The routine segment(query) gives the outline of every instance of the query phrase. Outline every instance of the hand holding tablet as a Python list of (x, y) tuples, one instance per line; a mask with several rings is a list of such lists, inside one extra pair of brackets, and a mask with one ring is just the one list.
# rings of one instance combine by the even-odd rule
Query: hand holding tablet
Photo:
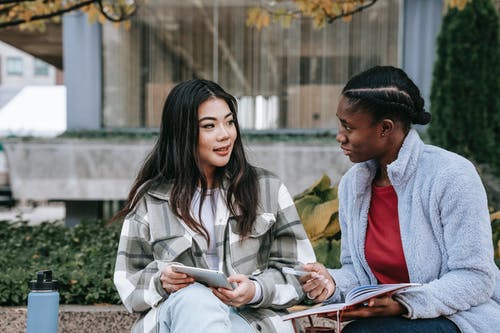
[(195, 267), (173, 264), (170, 266), (173, 271), (178, 272), (184, 273), (192, 277), (197, 281), (210, 287), (222, 288), (226, 288), (231, 290), (235, 287), (227, 280), (227, 276), (223, 273), (218, 271), (207, 269), (199, 268)]

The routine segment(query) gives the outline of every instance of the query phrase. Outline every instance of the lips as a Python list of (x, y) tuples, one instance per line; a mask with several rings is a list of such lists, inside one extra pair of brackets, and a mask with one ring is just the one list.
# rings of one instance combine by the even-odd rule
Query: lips
[(342, 146), (339, 148), (341, 148), (344, 154), (344, 155), (348, 155), (350, 154), (350, 150)]
[(228, 154), (229, 153), (231, 148), (231, 144), (221, 147), (215, 148), (213, 151), (219, 155), (223, 155), (223, 156)]

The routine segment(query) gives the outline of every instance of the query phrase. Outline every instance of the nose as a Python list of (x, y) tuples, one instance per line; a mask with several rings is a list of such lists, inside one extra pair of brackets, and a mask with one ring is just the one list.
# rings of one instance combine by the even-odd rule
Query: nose
[(342, 132), (340, 128), (339, 129), (336, 135), (336, 141), (340, 143), (341, 143), (341, 144), (346, 142), (346, 137)]
[(219, 129), (217, 135), (217, 140), (220, 141), (224, 141), (228, 139), (229, 137), (229, 133), (227, 128), (224, 128), (226, 127), (222, 125), (218, 127), (220, 128)]

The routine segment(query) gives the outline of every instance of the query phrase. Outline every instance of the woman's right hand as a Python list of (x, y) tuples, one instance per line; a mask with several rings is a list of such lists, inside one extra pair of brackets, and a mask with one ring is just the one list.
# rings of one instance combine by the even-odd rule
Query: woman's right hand
[(195, 282), (195, 280), (187, 274), (173, 271), (170, 266), (166, 266), (161, 273), (160, 279), (163, 288), (166, 292), (170, 294), (175, 292)]
[(312, 263), (308, 264), (305, 264), (302, 268), (304, 271), (311, 272), (300, 278), (300, 282), (303, 284), (302, 287), (308, 298), (313, 300), (317, 303), (322, 302), (332, 296), (335, 290), (336, 286), (334, 281), (332, 277), (329, 273), (327, 269), (320, 263)]

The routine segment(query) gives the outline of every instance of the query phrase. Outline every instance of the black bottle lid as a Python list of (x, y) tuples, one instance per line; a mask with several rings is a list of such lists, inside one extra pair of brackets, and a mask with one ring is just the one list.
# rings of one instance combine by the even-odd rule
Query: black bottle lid
[(50, 270), (44, 270), (42, 271), (38, 271), (37, 274), (37, 280), (31, 280), (28, 284), (30, 290), (33, 291), (41, 291), (58, 290), (58, 281), (56, 280), (52, 280), (52, 271)]

